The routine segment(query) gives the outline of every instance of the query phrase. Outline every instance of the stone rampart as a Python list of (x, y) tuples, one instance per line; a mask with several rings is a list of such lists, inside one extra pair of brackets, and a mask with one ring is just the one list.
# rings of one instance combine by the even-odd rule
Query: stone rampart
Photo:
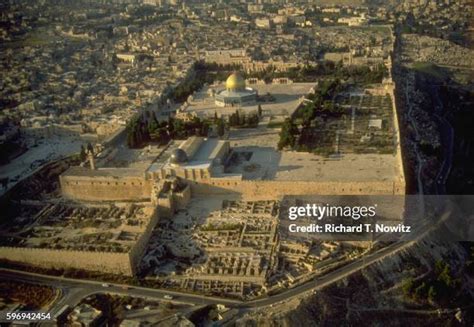
[(12, 261), (25, 263), (45, 268), (53, 268), (57, 269), (68, 268), (96, 271), (132, 276), (134, 271), (132, 267), (129, 253), (94, 252), (61, 250), (38, 248), (2, 247), (0, 247), (0, 258)]
[(105, 252), (83, 251), (60, 249), (15, 247), (0, 247), (0, 259), (6, 259), (12, 261), (24, 263), (35, 266), (58, 269), (65, 268), (70, 268), (131, 276), (135, 275), (136, 272), (153, 230), (158, 220), (157, 210), (155, 208), (145, 228), (137, 240), (132, 246), (129, 252)]
[(60, 179), (62, 194), (66, 197), (76, 200), (93, 201), (138, 201), (150, 199), (152, 182), (142, 177), (137, 177), (127, 176), (119, 178), (115, 177), (87, 176), (73, 176), (61, 175)]
[(300, 181), (290, 181), (258, 180), (252, 181), (221, 178), (213, 178), (206, 180), (202, 180), (198, 183), (190, 182), (193, 194), (223, 194), (234, 193), (237, 195), (241, 195), (243, 199), (274, 199), (290, 195), (382, 195), (405, 194), (405, 187), (404, 182), (396, 180), (392, 181), (343, 182)]

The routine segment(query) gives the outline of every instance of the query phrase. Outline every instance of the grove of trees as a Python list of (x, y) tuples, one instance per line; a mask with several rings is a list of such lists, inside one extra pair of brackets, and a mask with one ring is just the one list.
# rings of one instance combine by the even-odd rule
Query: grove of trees
[(455, 277), (449, 264), (442, 261), (437, 261), (435, 265), (434, 270), (430, 276), (422, 280), (416, 281), (410, 277), (403, 282), (402, 288), (405, 298), (421, 302), (428, 302), (433, 305), (447, 305), (456, 298), (460, 290), (460, 280)]
[[(285, 121), (280, 132), (280, 139), (277, 148), (282, 149), (286, 147), (299, 151), (310, 151), (315, 150), (314, 147), (317, 142), (316, 138), (317, 136), (314, 130), (311, 126), (311, 122), (315, 119), (318, 114), (322, 114), (339, 117), (345, 110), (334, 105), (332, 100), (336, 94), (342, 90), (342, 84), (339, 79), (323, 80), (315, 91), (315, 93), (308, 96), (308, 101), (297, 110), (293, 116)], [(302, 122), (300, 130), (296, 121)]]
[(253, 128), (258, 126), (259, 121), (259, 117), (258, 112), (256, 112), (246, 113), (240, 110), (237, 110), (229, 116), (229, 126), (234, 127), (238, 127)]
[(46, 286), (29, 284), (21, 282), (7, 281), (0, 281), (0, 290), (2, 290), (0, 297), (4, 299), (8, 303), (11, 301), (15, 301), (26, 305), (28, 309), (33, 310), (41, 309), (53, 300), (55, 292), (51, 287)]
[(191, 136), (207, 136), (210, 128), (210, 123), (196, 117), (192, 121), (186, 122), (182, 120), (170, 118), (166, 121), (159, 122), (153, 113), (137, 116), (131, 120), (127, 126), (127, 143), (130, 148), (140, 148), (150, 142), (156, 142), (160, 144), (166, 144), (172, 139), (185, 139)]

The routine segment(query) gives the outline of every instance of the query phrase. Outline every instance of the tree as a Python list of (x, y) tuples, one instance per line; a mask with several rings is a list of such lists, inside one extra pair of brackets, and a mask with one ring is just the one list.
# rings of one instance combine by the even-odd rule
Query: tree
[(150, 119), (147, 126), (148, 132), (150, 135), (156, 133), (158, 129), (158, 122), (154, 119)]
[(314, 103), (308, 102), (300, 109), (301, 117), (303, 121), (303, 124), (305, 124), (309, 125), (312, 119), (313, 120), (315, 117), (315, 107)]
[(262, 108), (260, 104), (258, 106), (258, 117), (262, 117)]
[(174, 119), (171, 117), (170, 116), (166, 125), (168, 133), (171, 138), (174, 138), (175, 133), (174, 126)]
[(241, 124), (241, 120), (240, 115), (238, 110), (235, 111), (235, 116), (236, 126), (240, 125)]
[(251, 113), (247, 119), (247, 126), (252, 127), (257, 127), (259, 122), (259, 117), (257, 113)]
[(140, 118), (139, 117), (135, 117), (128, 123), (127, 128), (127, 143), (130, 148), (135, 148), (140, 146), (141, 144), (141, 138), (139, 128), (139, 122)]
[(209, 128), (209, 124), (205, 122), (205, 123), (202, 124), (200, 131), (200, 136), (208, 137), (206, 136), (208, 136)]
[(298, 129), (297, 127), (291, 119), (287, 118), (282, 126), (282, 128), (280, 134), (280, 139), (278, 143), (278, 149), (280, 150), (288, 146), (292, 148), (295, 146), (296, 140), (296, 136), (298, 133)]
[(225, 124), (222, 118), (220, 118), (219, 120), (218, 118), (217, 125), (217, 133), (219, 137), (222, 137), (224, 135), (225, 131)]
[(402, 288), (403, 293), (406, 298), (410, 298), (414, 287), (414, 282), (413, 278), (409, 278), (403, 281)]
[(298, 144), (300, 147), (299, 151), (307, 151), (311, 149), (311, 145), (314, 143), (315, 139), (312, 129), (309, 124), (303, 124), (298, 142)]
[[(236, 118), (236, 113), (232, 113), (229, 117), (229, 125), (232, 126), (236, 126), (238, 125), (237, 116)], [(217, 123), (217, 120), (216, 121)]]
[(436, 290), (435, 290), (434, 286), (430, 286), (428, 293), (428, 301), (433, 304), (435, 304), (437, 301), (437, 297), (438, 295)]
[(83, 145), (81, 145), (80, 155), (80, 159), (81, 161), (85, 161), (87, 159), (87, 155), (85, 149)]

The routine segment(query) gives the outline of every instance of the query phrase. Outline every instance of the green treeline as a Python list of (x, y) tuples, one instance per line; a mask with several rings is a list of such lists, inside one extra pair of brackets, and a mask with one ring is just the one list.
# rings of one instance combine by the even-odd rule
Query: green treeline
[(459, 292), (460, 280), (455, 277), (449, 264), (442, 261), (437, 261), (435, 265), (433, 273), (427, 278), (421, 281), (416, 281), (412, 278), (409, 278), (404, 281), (402, 288), (405, 298), (412, 300), (424, 302), (427, 301), (434, 305), (447, 305), (457, 297)]
[(207, 136), (209, 131), (210, 123), (196, 117), (192, 121), (186, 122), (181, 120), (170, 118), (166, 121), (159, 122), (153, 113), (149, 112), (147, 113), (133, 118), (127, 126), (127, 143), (130, 148), (138, 148), (142, 147), (149, 142), (157, 142), (160, 144), (166, 144), (172, 139), (185, 139), (191, 136)]
[[(313, 149), (316, 135), (311, 127), (311, 121), (315, 119), (317, 115), (323, 113), (327, 115), (339, 116), (344, 112), (343, 109), (333, 104), (332, 100), (335, 95), (342, 90), (342, 84), (338, 78), (331, 80), (323, 80), (315, 92), (307, 97), (308, 100), (301, 106), (291, 118), (286, 119), (280, 132), (280, 139), (278, 145), (280, 150), (286, 147), (300, 151), (309, 151)], [(301, 130), (299, 130), (296, 120), (301, 121)]]
[[(331, 76), (336, 79), (347, 80), (352, 80), (355, 82), (364, 84), (381, 83), (383, 78), (389, 73), (383, 64), (372, 69), (366, 66), (352, 66), (344, 67), (341, 62), (335, 63), (331, 61), (324, 61), (317, 65), (307, 65), (291, 68), (285, 72), (280, 72), (276, 71), (275, 67), (271, 66), (264, 70), (247, 73), (242, 72), (244, 78), (257, 78), (269, 83), (275, 78), (287, 77), (295, 82), (312, 82), (324, 76)], [(167, 94), (174, 102), (185, 102), (189, 95), (203, 87), (205, 83), (212, 84), (215, 80), (225, 81), (230, 74), (234, 71), (242, 71), (242, 66), (237, 64), (231, 65), (224, 65), (213, 63), (206, 63), (202, 60), (194, 63), (192, 68), (184, 80)]]
[(261, 113), (261, 108), (259, 105), (259, 111), (257, 112), (253, 111), (255, 112), (246, 113), (240, 110), (237, 110), (229, 116), (229, 125), (230, 127), (253, 128), (257, 127), (260, 119)]

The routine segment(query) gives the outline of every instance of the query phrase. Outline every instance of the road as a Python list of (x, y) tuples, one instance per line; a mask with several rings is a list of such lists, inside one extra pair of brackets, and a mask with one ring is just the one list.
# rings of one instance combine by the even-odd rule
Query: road
[(68, 298), (68, 305), (72, 305), (76, 304), (83, 298), (92, 294), (103, 292), (118, 294), (124, 294), (132, 296), (146, 297), (158, 299), (163, 299), (166, 294), (172, 296), (174, 301), (192, 304), (198, 304), (203, 305), (220, 303), (227, 305), (234, 305), (240, 303), (240, 301), (227, 299), (218, 299), (211, 297), (180, 292), (142, 287), (127, 285), (108, 283), (109, 287), (104, 287), (102, 282), (96, 281), (69, 278), (32, 273), (24, 272), (10, 269), (0, 268), (0, 275), (1, 279), (33, 283), (55, 287), (63, 290), (63, 298)]
[(420, 197), (420, 210), (422, 217), (424, 214), (425, 205), (423, 196), (424, 190), (422, 179), (422, 174), (424, 167), (424, 161), (421, 156), (418, 142), (420, 139), (420, 134), (417, 125), (416, 120), (413, 116), (413, 106), (410, 100), (409, 96), (408, 91), (410, 87), (414, 87), (413, 82), (414, 84), (414, 75), (410, 72), (410, 78), (406, 78), (405, 93), (406, 101), (408, 108), (407, 115), (409, 119), (410, 123), (413, 127), (415, 132), (416, 141), (414, 144), (414, 148), (418, 163), (416, 173), (417, 176), (418, 192), (421, 196)]
[[(165, 295), (173, 296), (173, 301), (197, 305), (222, 304), (230, 307), (244, 310), (269, 306), (293, 299), (299, 296), (316, 292), (357, 272), (369, 266), (410, 247), (433, 230), (439, 224), (433, 224), (432, 228), (428, 229), (414, 240), (394, 243), (374, 253), (366, 255), (360, 259), (332, 272), (303, 284), (270, 296), (250, 301), (243, 301), (192, 294), (182, 292), (133, 286), (128, 286), (110, 283), (108, 287), (103, 287), (101, 282), (36, 274), (0, 268), (0, 275), (1, 279), (29, 282), (53, 286), (61, 291), (61, 296), (52, 304), (51, 311), (53, 315), (65, 305), (74, 306), (87, 296), (97, 293), (105, 292), (124, 295), (153, 298), (163, 300)], [(412, 107), (408, 93), (409, 82), (407, 78), (405, 93), (408, 106), (408, 116), (417, 136), (419, 135), (415, 120), (412, 116)], [(424, 163), (416, 145), (416, 153), (418, 160), (418, 173), (419, 193), (423, 195), (423, 185), (421, 181), (421, 175)], [(450, 171), (450, 160), (446, 160), (438, 175), (443, 185)], [(449, 144), (453, 144), (453, 133), (449, 132), (446, 137)], [(442, 223), (447, 217), (443, 216), (437, 223)], [(424, 210), (424, 202), (420, 205)]]
[(216, 297), (211, 297), (174, 291), (133, 286), (128, 286), (129, 288), (125, 290), (124, 285), (109, 283), (109, 287), (103, 287), (101, 282), (68, 278), (38, 274), (0, 268), (0, 278), (5, 279), (47, 285), (59, 288), (63, 291), (63, 295), (62, 299), (54, 304), (53, 314), (65, 304), (73, 306), (80, 302), (81, 299), (94, 293), (105, 292), (132, 296), (147, 297), (157, 299), (163, 299), (166, 294), (172, 296), (174, 301), (196, 305), (223, 304), (229, 307), (238, 308), (257, 308), (275, 304), (281, 301), (287, 301), (302, 294), (317, 291), (354, 273), (386, 257), (394, 254), (412, 245), (414, 241), (409, 242), (400, 242), (392, 244), (376, 252), (367, 255), (335, 271), (329, 273), (324, 276), (274, 295), (263, 298), (250, 301), (242, 301)]
[(436, 178), (436, 190), (437, 194), (446, 194), (446, 182), (449, 176), (451, 170), (453, 158), (454, 149), (454, 130), (449, 122), (442, 116), (438, 116), (439, 121), (440, 119), (441, 135), (443, 139), (444, 159)]
[[(443, 104), (439, 97), (438, 89), (439, 85), (426, 85), (430, 90), (435, 106), (435, 110), (434, 115), (439, 122), (440, 132), (443, 148), (443, 162), (436, 177), (434, 185), (434, 190), (435, 194), (442, 195), (446, 194), (446, 190), (445, 185), (450, 172), (453, 158), (454, 138), (454, 130), (451, 125), (445, 117), (446, 113), (443, 113)], [(409, 87), (414, 87), (413, 82), (409, 83), (409, 78), (404, 77), (405, 83), (405, 96), (408, 109), (407, 113), (410, 123), (414, 128), (417, 139), (419, 139), (419, 133), (416, 121), (412, 116), (412, 106), (408, 92)], [(402, 65), (402, 59), (400, 55), (403, 51), (402, 47), (400, 26), (396, 26), (395, 31), (396, 37), (394, 51), (394, 62), (398, 65)], [(423, 184), (421, 178), (424, 164), (420, 155), (419, 152), (418, 144), (415, 143), (415, 148), (418, 164), (418, 168), (416, 172), (419, 193), (424, 194)], [(454, 66), (438, 64), (438, 66), (453, 69), (474, 69), (473, 67), (459, 66)], [(414, 74), (409, 77), (414, 77)]]
[(443, 150), (444, 151), (443, 156), (444, 159), (440, 169), (436, 177), (435, 187), (437, 194), (446, 194), (446, 190), (445, 185), (451, 169), (453, 157), (454, 149), (454, 130), (449, 122), (445, 117), (446, 113), (443, 114), (443, 104), (439, 96), (439, 85), (430, 85), (429, 87), (435, 103), (435, 117), (439, 120), (440, 132), (442, 140)]
[(270, 296), (250, 301), (244, 301), (186, 293), (184, 292), (108, 283), (109, 287), (103, 287), (101, 282), (88, 280), (82, 280), (24, 272), (10, 269), (0, 268), (0, 279), (33, 283), (55, 287), (60, 290), (61, 296), (50, 306), (49, 310), (53, 317), (64, 305), (75, 306), (84, 298), (93, 294), (105, 292), (115, 294), (149, 298), (157, 300), (164, 300), (165, 294), (173, 297), (172, 302), (184, 303), (197, 306), (216, 304), (222, 304), (228, 307), (244, 310), (256, 309), (288, 301), (303, 295), (314, 293), (359, 271), (390, 256), (398, 253), (412, 246), (441, 225), (449, 218), (448, 212), (435, 222), (415, 239), (411, 241), (399, 241), (381, 249), (330, 273), (295, 287)]

